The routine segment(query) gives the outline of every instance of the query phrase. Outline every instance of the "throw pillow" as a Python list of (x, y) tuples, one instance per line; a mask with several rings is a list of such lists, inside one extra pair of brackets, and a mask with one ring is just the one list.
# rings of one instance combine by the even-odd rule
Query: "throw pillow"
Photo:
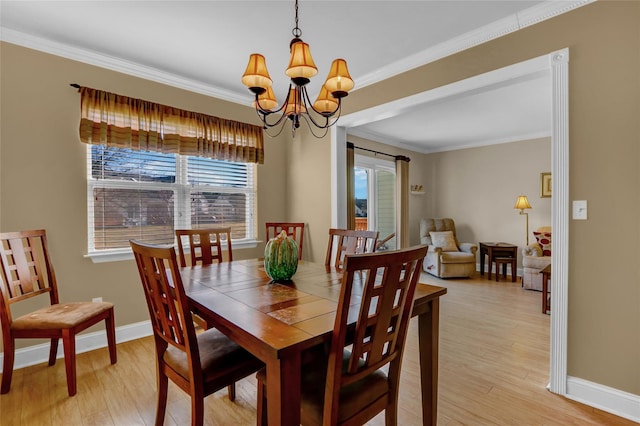
[(537, 241), (539, 246), (541, 247), (543, 256), (551, 256), (551, 232), (533, 232), (534, 235)]
[(432, 242), (432, 244), (437, 247), (442, 248), (442, 251), (448, 252), (459, 251), (454, 237), (452, 231), (444, 231), (440, 232), (429, 232)]

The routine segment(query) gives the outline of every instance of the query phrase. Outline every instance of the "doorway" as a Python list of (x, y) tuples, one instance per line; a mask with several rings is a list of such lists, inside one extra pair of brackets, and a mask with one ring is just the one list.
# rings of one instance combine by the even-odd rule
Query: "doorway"
[(481, 87), (491, 80), (498, 81), (508, 76), (512, 78), (543, 72), (550, 72), (550, 81), (552, 96), (552, 132), (551, 136), (552, 156), (552, 227), (554, 234), (554, 255), (552, 261), (552, 280), (554, 284), (551, 291), (554, 307), (551, 313), (551, 344), (549, 382), (549, 391), (562, 395), (567, 395), (567, 368), (568, 274), (569, 185), (568, 78), (569, 51), (567, 48), (458, 82), (341, 117), (340, 126), (331, 130), (332, 178), (332, 226), (342, 227), (346, 226), (346, 213), (343, 200), (346, 200), (346, 167), (345, 150), (348, 128), (378, 120), (422, 102), (427, 102), (435, 97), (442, 97), (443, 93), (458, 94)]

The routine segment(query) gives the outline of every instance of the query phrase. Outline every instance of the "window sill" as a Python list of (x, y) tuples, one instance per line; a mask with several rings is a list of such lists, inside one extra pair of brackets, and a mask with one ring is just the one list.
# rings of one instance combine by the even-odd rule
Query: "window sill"
[[(94, 252), (84, 255), (85, 258), (91, 259), (93, 263), (101, 263), (121, 261), (134, 259), (133, 254), (130, 248), (120, 249), (105, 250), (98, 252)], [(259, 241), (255, 240), (245, 240), (232, 243), (233, 250), (242, 249), (255, 248), (258, 244)]]

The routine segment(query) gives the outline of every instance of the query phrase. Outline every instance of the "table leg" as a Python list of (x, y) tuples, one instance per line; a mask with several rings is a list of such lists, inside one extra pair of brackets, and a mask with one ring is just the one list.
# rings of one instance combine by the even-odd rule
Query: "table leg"
[(295, 353), (286, 357), (267, 363), (267, 416), (269, 425), (300, 425), (300, 408), (301, 400), (300, 396), (301, 388), (301, 357), (300, 353)]
[(422, 417), (424, 426), (435, 426), (437, 422), (438, 376), (438, 354), (439, 332), (439, 300), (435, 299), (430, 302), (430, 309), (426, 312), (418, 316), (419, 334), (419, 345), (422, 400)]
[(549, 290), (548, 287), (549, 276), (545, 273), (543, 273), (542, 286), (542, 314), (546, 314), (549, 308), (548, 305), (548, 296), (547, 294)]
[[(492, 278), (493, 257), (492, 249), (493, 248), (488, 248), (488, 280), (491, 280)], [(498, 274), (500, 272), (496, 270), (496, 274)]]
[(480, 271), (481, 275), (484, 275), (485, 257), (486, 251), (482, 249), (481, 248), (480, 255)]

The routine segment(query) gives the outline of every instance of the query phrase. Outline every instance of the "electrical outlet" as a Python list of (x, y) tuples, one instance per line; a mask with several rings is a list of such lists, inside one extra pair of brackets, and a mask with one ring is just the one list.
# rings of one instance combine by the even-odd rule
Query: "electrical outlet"
[(103, 301), (102, 297), (96, 297), (92, 299), (93, 304), (94, 303), (98, 303), (103, 302)]

